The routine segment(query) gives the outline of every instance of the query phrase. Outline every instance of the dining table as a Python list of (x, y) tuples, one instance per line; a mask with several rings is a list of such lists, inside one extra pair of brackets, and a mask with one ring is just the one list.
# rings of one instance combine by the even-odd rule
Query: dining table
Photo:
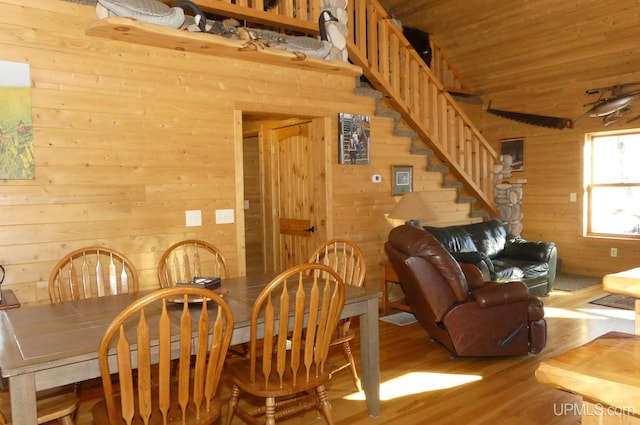
[[(0, 370), (2, 378), (8, 379), (12, 412), (12, 423), (16, 425), (32, 425), (37, 423), (36, 392), (75, 383), (100, 376), (98, 360), (98, 346), (107, 327), (120, 312), (138, 298), (154, 290), (150, 289), (133, 293), (113, 295), (52, 304), (24, 304), (20, 307), (0, 311)], [(380, 381), (378, 313), (379, 290), (345, 284), (345, 303), (341, 318), (358, 317), (359, 323), (362, 381), (366, 401), (370, 417), (380, 417)], [(251, 310), (254, 302), (262, 290), (275, 275), (265, 274), (224, 279), (220, 291), (233, 312), (234, 324), (231, 345), (249, 342)]]

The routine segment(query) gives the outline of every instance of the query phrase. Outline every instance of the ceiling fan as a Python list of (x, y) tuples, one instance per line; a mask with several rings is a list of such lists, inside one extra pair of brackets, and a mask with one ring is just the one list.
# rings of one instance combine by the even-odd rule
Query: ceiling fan
[[(603, 123), (606, 126), (616, 122), (631, 112), (631, 107), (636, 98), (640, 97), (640, 88), (636, 89), (630, 89), (630, 87), (640, 85), (640, 82), (632, 82), (634, 83), (618, 84), (606, 87), (591, 89), (584, 91), (588, 95), (599, 95), (596, 101), (585, 104), (584, 106), (593, 105), (586, 113), (589, 117), (602, 117)], [(640, 118), (640, 115), (627, 120), (630, 122)]]

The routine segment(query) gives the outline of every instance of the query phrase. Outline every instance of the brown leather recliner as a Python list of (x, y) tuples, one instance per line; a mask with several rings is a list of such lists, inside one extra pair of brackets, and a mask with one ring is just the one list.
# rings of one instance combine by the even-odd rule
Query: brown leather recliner
[(432, 338), (443, 345), (456, 356), (466, 357), (487, 356), (514, 356), (539, 353), (546, 346), (546, 325), (542, 300), (529, 294), (526, 285), (521, 282), (498, 283), (484, 281), (477, 267), (467, 264), (459, 264), (443, 246), (429, 233), (418, 227), (403, 225), (393, 229), (389, 234), (385, 249), (392, 264), (398, 275), (408, 303), (419, 322)]

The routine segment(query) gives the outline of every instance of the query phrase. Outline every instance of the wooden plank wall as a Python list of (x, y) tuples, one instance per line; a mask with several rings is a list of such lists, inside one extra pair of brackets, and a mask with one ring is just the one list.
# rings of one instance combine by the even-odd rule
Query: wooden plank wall
[(265, 259), (262, 247), (262, 230), (263, 226), (262, 213), (262, 200), (260, 188), (260, 176), (259, 143), (258, 136), (253, 135), (244, 138), (243, 149), (244, 185), (244, 200), (249, 204), (245, 206), (245, 218), (244, 225), (248, 236), (245, 241), (246, 270), (247, 274), (254, 274), (262, 272), (264, 268)]
[[(215, 224), (215, 210), (242, 206), (242, 194), (238, 195), (236, 168), (242, 165), (236, 145), (238, 111), (332, 117), (332, 137), (325, 141), (336, 147), (333, 168), (333, 235), (352, 238), (364, 248), (368, 267), (367, 285), (379, 286), (378, 262), (383, 244), (392, 225), (385, 217), (397, 200), (390, 193), (390, 168), (392, 164), (414, 165), (415, 190), (434, 192), (434, 206), (442, 212), (442, 220), (468, 221), (468, 205), (455, 205), (453, 189), (440, 189), (441, 174), (425, 172), (426, 158), (410, 154), (410, 139), (394, 136), (392, 119), (373, 117), (371, 166), (337, 165), (337, 116), (339, 112), (374, 115), (374, 99), (354, 95), (355, 80), (351, 77), (206, 56), (89, 37), (83, 31), (95, 18), (94, 7), (56, 0), (0, 0), (0, 60), (30, 63), (31, 71), (36, 179), (0, 181), (0, 262), (8, 269), (4, 287), (14, 290), (22, 302), (48, 301), (47, 280), (54, 263), (68, 251), (91, 244), (106, 245), (122, 251), (134, 262), (141, 276), (141, 288), (156, 288), (156, 264), (165, 248), (183, 238), (208, 239), (224, 252), (233, 275), (244, 270), (242, 220), (233, 224)], [(185, 227), (185, 210), (202, 210), (203, 226)], [(375, 184), (370, 181), (373, 173), (383, 174), (383, 183)]]

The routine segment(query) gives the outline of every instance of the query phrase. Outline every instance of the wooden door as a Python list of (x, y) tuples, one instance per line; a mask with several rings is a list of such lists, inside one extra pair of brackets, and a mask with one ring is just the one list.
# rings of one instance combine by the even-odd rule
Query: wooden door
[(318, 227), (317, 219), (315, 215), (314, 202), (315, 191), (313, 151), (310, 141), (311, 122), (306, 122), (273, 130), (273, 143), (272, 150), (274, 154), (273, 161), (273, 198), (275, 241), (275, 267), (278, 272), (307, 261), (315, 246), (319, 243), (316, 231)]
[[(331, 179), (331, 135), (335, 133), (329, 117), (314, 118), (310, 121), (293, 117), (276, 120), (259, 118), (243, 121), (244, 147), (244, 193), (240, 194), (249, 206), (249, 210), (245, 210), (245, 237), (247, 273), (279, 272), (292, 265), (306, 262), (313, 249), (325, 240), (332, 231), (332, 221), (329, 211), (332, 188), (328, 183)], [(313, 226), (315, 232), (305, 231)]]

